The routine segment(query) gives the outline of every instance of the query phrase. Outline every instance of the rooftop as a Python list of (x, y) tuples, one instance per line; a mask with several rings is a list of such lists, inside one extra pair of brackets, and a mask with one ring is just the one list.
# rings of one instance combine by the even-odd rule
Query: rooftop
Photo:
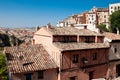
[(120, 35), (116, 35), (118, 34), (108, 32), (104, 32), (105, 37), (111, 40), (120, 40)]
[(44, 28), (47, 30), (53, 35), (73, 35), (86, 36), (104, 36), (101, 34), (97, 33), (93, 31), (91, 31), (87, 29), (79, 29), (72, 27), (49, 27), (51, 28), (46, 29), (48, 28)]
[(43, 70), (48, 69), (57, 68), (57, 65), (56, 64), (47, 52), (43, 47), (42, 45), (31, 45), (29, 46), (10, 47), (6, 47), (5, 49), (5, 52), (7, 57), (8, 67), (9, 72), (14, 73), (19, 73), (33, 71)]
[(108, 48), (109, 46), (104, 43), (61, 43), (57, 42), (53, 44), (59, 48), (59, 49), (63, 51), (72, 50), (78, 50), (89, 49), (102, 48)]

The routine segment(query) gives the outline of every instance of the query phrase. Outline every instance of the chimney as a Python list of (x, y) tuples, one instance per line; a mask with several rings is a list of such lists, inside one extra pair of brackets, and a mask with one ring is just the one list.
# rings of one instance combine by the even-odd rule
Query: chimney
[(47, 28), (51, 28), (51, 24), (49, 22), (47, 25)]
[(119, 30), (120, 29), (116, 28), (117, 32), (117, 35), (119, 35)]
[(38, 25), (36, 28), (36, 30), (37, 32), (40, 28)]

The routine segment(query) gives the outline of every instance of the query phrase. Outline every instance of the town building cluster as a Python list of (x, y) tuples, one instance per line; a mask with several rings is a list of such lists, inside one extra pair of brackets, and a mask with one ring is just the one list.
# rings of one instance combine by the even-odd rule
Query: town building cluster
[[(71, 23), (68, 26), (69, 23), (64, 23), (67, 24), (67, 25), (62, 25), (66, 27), (54, 27), (49, 24), (47, 26), (41, 27), (37, 27), (37, 29), (33, 36), (31, 45), (21, 46), (5, 47), (4, 51), (6, 55), (7, 59), (7, 66), (9, 73), (9, 79), (12, 80), (112, 80), (120, 76), (120, 35), (118, 34), (107, 32), (97, 32), (90, 30), (88, 26), (84, 25), (82, 29), (75, 27), (72, 26)], [(83, 15), (77, 15), (71, 16), (69, 20), (74, 22), (75, 24), (79, 23), (82, 24), (86, 24), (87, 19), (85, 15), (92, 18), (89, 18), (87, 23), (94, 23), (94, 21), (98, 21), (96, 14), (96, 10), (97, 11), (97, 15), (102, 15), (103, 17), (99, 16), (100, 20), (104, 19), (107, 24), (108, 10), (109, 9), (98, 8), (94, 7), (91, 11), (92, 12), (87, 12), (83, 13)], [(78, 17), (79, 16), (81, 18), (76, 18), (76, 16)], [(99, 22), (95, 22), (95, 24), (98, 23)], [(94, 25), (91, 26), (94, 27)]]
[(120, 39), (120, 35), (115, 34), (107, 32), (103, 33), (99, 33), (89, 30), (85, 25), (84, 29), (78, 29), (74, 27), (54, 27), (48, 26), (39, 28), (35, 33), (33, 38), (32, 45), (26, 46), (7, 47), (6, 46), (5, 51), (7, 58), (7, 65), (9, 73), (9, 78), (12, 80), (79, 80), (106, 79), (112, 79), (117, 77), (120, 76), (120, 71), (119, 73), (120, 65), (120, 56), (119, 51)]
[[(0, 32), (4, 33), (2, 34), (6, 34), (10, 37), (14, 37), (13, 36), (24, 42), (26, 43), (24, 44), (30, 44), (31, 42), (31, 40), (33, 37), (35, 30), (31, 29), (23, 29), (15, 28), (17, 29), (13, 28), (14, 29), (10, 28), (0, 28)], [(10, 41), (11, 41), (11, 40), (10, 39)], [(13, 40), (13, 42), (14, 42), (14, 41)]]
[(114, 12), (120, 10), (120, 3), (117, 3), (113, 4), (109, 4), (109, 8), (98, 8), (94, 6), (91, 10), (83, 12), (84, 13), (77, 14), (70, 16), (67, 18), (61, 21), (58, 21), (57, 26), (69, 26), (73, 25), (76, 26), (76, 24), (79, 24), (79, 26), (82, 26), (83, 24), (88, 26), (92, 26), (90, 25), (97, 27), (97, 25), (103, 24), (106, 25), (106, 28), (110, 27), (109, 26), (109, 16)]

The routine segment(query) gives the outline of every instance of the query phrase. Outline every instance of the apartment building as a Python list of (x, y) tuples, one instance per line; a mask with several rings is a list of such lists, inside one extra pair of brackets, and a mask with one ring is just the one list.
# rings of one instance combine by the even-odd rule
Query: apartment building
[(107, 74), (108, 70), (108, 58), (109, 46), (104, 43), (103, 44), (104, 35), (97, 33), (94, 32), (87, 29), (81, 29), (79, 30), (73, 27), (52, 27), (48, 26), (50, 27), (43, 27), (38, 30), (34, 35), (33, 41), (34, 39), (34, 44), (40, 44), (44, 45), (49, 54), (53, 59), (56, 63), (59, 68), (58, 75), (58, 80), (90, 80), (100, 78), (108, 78)]
[(87, 13), (86, 14), (86, 24), (91, 24), (96, 25), (97, 16), (95, 12), (89, 12)]
[(113, 12), (120, 10), (120, 3), (115, 3), (113, 4), (109, 4), (109, 12), (110, 16)]
[[(101, 8), (93, 7), (92, 9), (86, 12), (84, 12), (80, 14), (76, 14), (67, 18), (62, 21), (60, 22), (62, 23), (58, 22), (57, 26), (60, 26), (62, 24), (66, 24), (63, 26), (67, 26), (70, 25), (71, 27), (71, 24), (75, 26), (78, 25), (86, 24), (90, 24), (94, 26), (100, 25), (101, 23), (106, 25), (107, 29), (109, 25), (109, 12), (108, 8)], [(69, 25), (66, 25), (67, 24)]]
[(97, 12), (97, 23), (98, 25), (103, 24), (105, 24), (107, 29), (109, 26), (109, 12), (108, 8), (98, 8), (96, 12)]
[(57, 26), (59, 27), (62, 26), (60, 27), (67, 26), (72, 26), (70, 25), (74, 26), (76, 24), (85, 24), (86, 22), (86, 12), (80, 14), (76, 14), (74, 15), (67, 17), (69, 18), (66, 18), (62, 21), (58, 21)]

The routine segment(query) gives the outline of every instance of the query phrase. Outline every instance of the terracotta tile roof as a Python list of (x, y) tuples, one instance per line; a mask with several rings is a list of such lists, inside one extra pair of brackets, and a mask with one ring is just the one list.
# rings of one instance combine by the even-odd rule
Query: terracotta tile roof
[(48, 28), (48, 31), (52, 33), (54, 35), (78, 35), (74, 32), (71, 33), (71, 31), (67, 29), (72, 27), (50, 27), (52, 28)]
[(78, 33), (79, 33), (80, 36), (84, 35), (85, 36), (105, 36), (99, 33), (97, 33), (93, 31), (86, 29), (81, 29), (79, 30), (77, 31), (79, 32), (75, 31)]
[(101, 48), (109, 48), (109, 46), (104, 43), (59, 43), (58, 42), (54, 43), (55, 46), (59, 48), (59, 49), (63, 51), (70, 50), (77, 50), (88, 49)]
[(27, 46), (11, 47), (7, 47), (5, 48), (5, 52), (7, 57), (8, 69), (11, 73), (19, 73), (33, 71), (44, 70), (46, 69), (57, 68), (57, 65), (56, 64), (46, 51), (43, 47), (42, 45), (30, 45), (32, 46)]
[(107, 8), (99, 8), (98, 7), (97, 12), (108, 12), (110, 10)]
[(116, 33), (104, 32), (105, 37), (112, 40), (120, 40), (120, 35), (114, 34)]
[(97, 36), (95, 35), (99, 36), (103, 36), (103, 35), (89, 30), (87, 29), (79, 29), (72, 27), (52, 27), (50, 28), (46, 29), (48, 28), (44, 28), (49, 31), (52, 35), (74, 35), (87, 36)]

